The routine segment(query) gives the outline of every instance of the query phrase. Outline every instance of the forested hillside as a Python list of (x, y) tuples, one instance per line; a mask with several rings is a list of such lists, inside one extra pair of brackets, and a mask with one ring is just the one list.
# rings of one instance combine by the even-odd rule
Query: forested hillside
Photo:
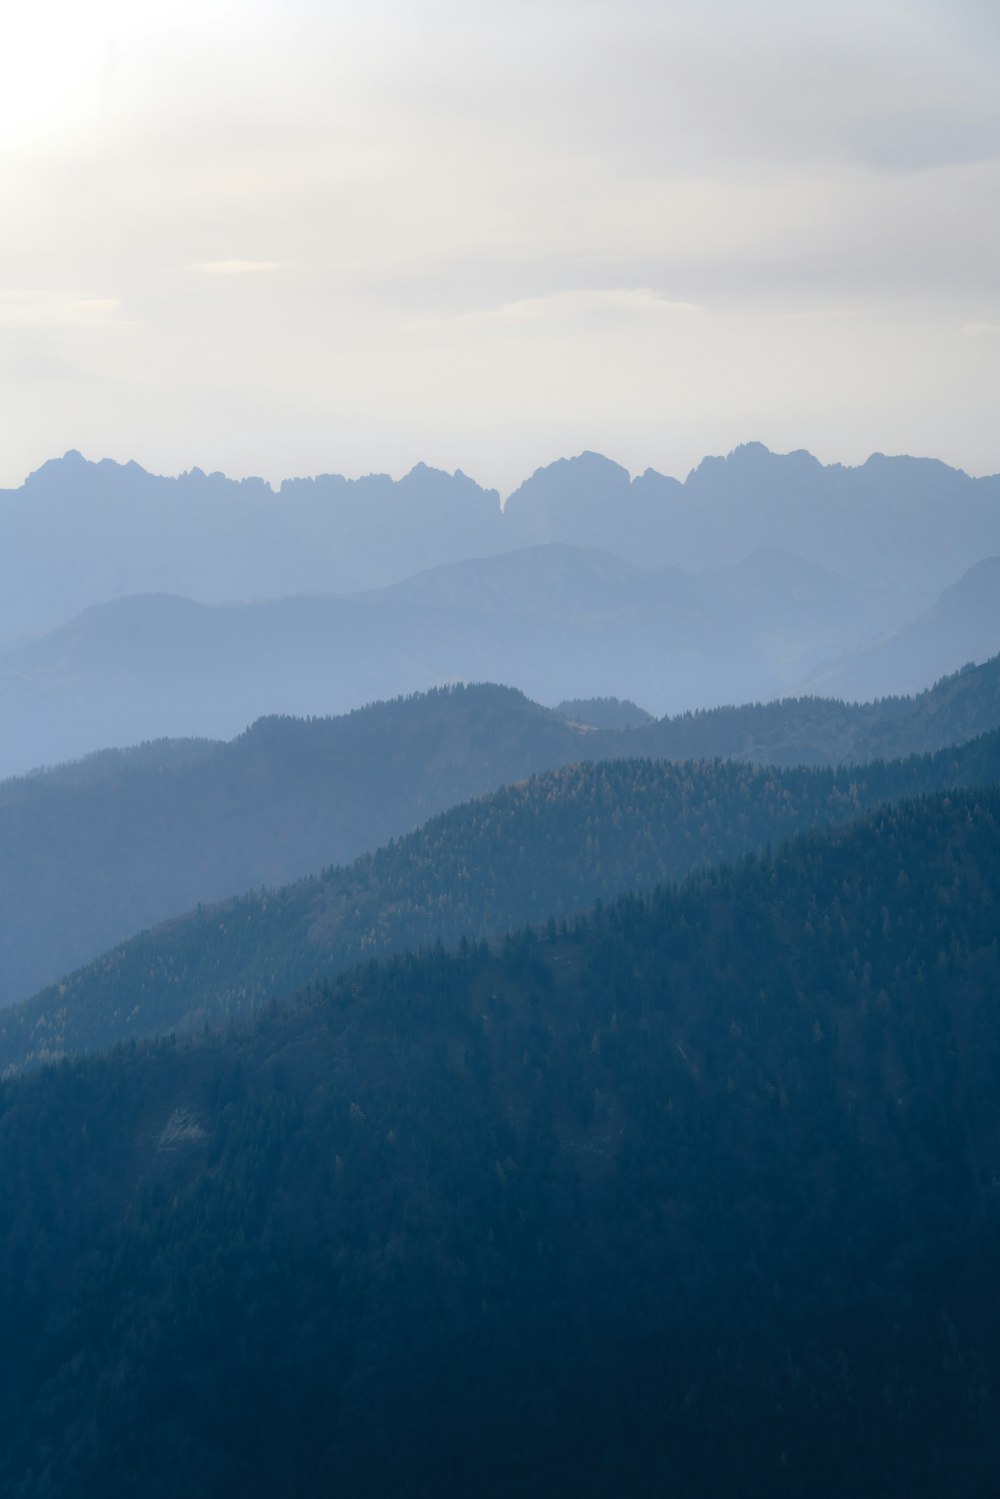
[(725, 757), (782, 765), (844, 763), (937, 750), (1000, 726), (1000, 656), (975, 667), (969, 665), (915, 696), (888, 697), (860, 704), (808, 696), (679, 715), (636, 730), (629, 753), (650, 754), (675, 759)]
[(506, 688), (484, 685), (441, 690), (373, 706), (335, 719), (264, 719), (229, 743), (185, 745), (89, 758), (77, 766), (0, 783), (0, 1006), (25, 997), (147, 926), (204, 903), (287, 882), (335, 863), (344, 863), (419, 826), (435, 813), (492, 789), (556, 766), (620, 756), (683, 759), (735, 758), (789, 766), (901, 756), (957, 744), (1000, 726), (1000, 662), (999, 657), (919, 695), (857, 707), (817, 699), (789, 700), (679, 717), (621, 730), (584, 728)]
[(556, 705), (554, 711), (572, 721), (579, 722), (601, 729), (629, 729), (654, 721), (654, 716), (630, 700), (624, 700), (614, 697), (584, 699), (565, 699)]
[(474, 685), (381, 704), (336, 719), (264, 719), (230, 743), (205, 747), (186, 763), (157, 763), (155, 745), (144, 755), (89, 757), (80, 766), (0, 783), (0, 1006), (25, 996), (145, 926), (192, 907), (266, 885), (279, 884), (356, 856), (414, 828), (440, 810), (494, 787), (585, 755), (593, 735), (506, 688)]
[(46, 1069), (4, 1084), (0, 1125), (0, 1489), (14, 1499), (80, 1499), (126, 1492), (153, 1499), (319, 1493), (508, 1496), (644, 1494), (988, 1499), (999, 1464), (1000, 1337), (994, 1279), (1000, 1240), (996, 1176), (1000, 1145), (997, 910), (1000, 899), (1000, 791), (921, 799), (644, 900), (632, 896), (565, 930), (514, 938), (496, 955), (479, 946), (365, 967), (225, 1037), (166, 1042)]
[(953, 751), (851, 769), (782, 771), (732, 763), (681, 763), (620, 760), (562, 768), (444, 813), (416, 832), (356, 862), (294, 885), (203, 908), (141, 934), (35, 997), (0, 1014), (0, 1072), (61, 1055), (180, 1028), (219, 1022), (368, 957), (502, 933), (521, 924), (579, 913), (594, 902), (682, 878), (691, 871), (777, 843), (807, 829), (848, 822), (881, 803), (953, 786), (1000, 783), (1000, 731)]
[(0, 58), (0, 1499), (1000, 1499), (1000, 255), (1000, 0), (797, 4), (655, 0), (97, 4), (12, 5)]

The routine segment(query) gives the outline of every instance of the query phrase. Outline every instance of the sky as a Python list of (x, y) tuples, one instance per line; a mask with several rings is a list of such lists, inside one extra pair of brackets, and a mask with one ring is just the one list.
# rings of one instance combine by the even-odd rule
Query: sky
[(1000, 9), (993, 0), (697, 0), (355, 0), (39, 1), (7, 16), (0, 65), (0, 485), (13, 485), (67, 447), (173, 474), (196, 465), (237, 475), (404, 472), (417, 461), (464, 471), (505, 493), (541, 463), (591, 447), (640, 472), (648, 466), (682, 477), (703, 456), (752, 440), (854, 464), (873, 451), (931, 454), (978, 474), (1000, 469)]

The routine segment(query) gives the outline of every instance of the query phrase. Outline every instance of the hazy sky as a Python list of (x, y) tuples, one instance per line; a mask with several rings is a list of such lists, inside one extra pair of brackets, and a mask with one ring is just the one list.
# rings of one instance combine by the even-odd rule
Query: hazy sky
[(931, 453), (975, 472), (1000, 471), (1000, 5), (994, 0), (697, 0), (439, 0), (39, 1), (7, 12), (0, 64), (0, 382), (3, 484), (71, 446), (171, 473), (196, 464), (233, 473), (402, 472), (420, 458), (507, 490), (539, 463), (592, 446), (639, 471), (649, 465), (682, 475), (699, 457), (751, 439), (855, 463), (874, 449)]

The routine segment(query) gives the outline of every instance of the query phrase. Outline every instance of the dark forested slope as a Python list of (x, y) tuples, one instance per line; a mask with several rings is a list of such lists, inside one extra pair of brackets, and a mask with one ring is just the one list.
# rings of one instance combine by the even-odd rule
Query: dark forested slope
[(141, 928), (190, 907), (265, 885), (283, 883), (333, 862), (343, 862), (409, 831), (446, 806), (585, 754), (591, 735), (509, 689), (475, 685), (381, 704), (333, 720), (265, 719), (230, 743), (207, 747), (187, 763), (150, 760), (149, 753), (90, 757), (80, 765), (0, 783), (0, 1005), (23, 997)]
[(692, 870), (774, 844), (803, 830), (851, 821), (880, 803), (948, 787), (1000, 783), (999, 732), (937, 755), (842, 770), (774, 770), (733, 763), (673, 763), (620, 760), (559, 769), (440, 815), (416, 832), (347, 867), (329, 869), (322, 877), (198, 910), (141, 934), (33, 998), (0, 1014), (0, 1072), (65, 1053), (222, 1020), (368, 957), (497, 934), (524, 923), (581, 912), (595, 901), (684, 877)]
[(630, 700), (623, 700), (616, 697), (583, 699), (563, 699), (553, 710), (570, 720), (601, 729), (629, 729), (654, 721), (654, 716)]
[(669, 1494), (683, 1498), (988, 1499), (999, 1466), (1000, 1328), (997, 1305), (1000, 1018), (1000, 792), (963, 792), (912, 803), (646, 900), (630, 897), (566, 933), (367, 967), (236, 1034), (64, 1064), (5, 1084), (0, 1115), (0, 1489), (12, 1499), (80, 1499), (126, 1492), (153, 1499), (343, 1492), (379, 1496)]
[(913, 697), (897, 696), (859, 704), (815, 697), (787, 698), (764, 704), (748, 704), (668, 717), (634, 731), (630, 752), (678, 759), (726, 757), (780, 765), (845, 763), (938, 750), (1000, 726), (1000, 656), (975, 667), (966, 667)]
[(790, 700), (667, 719), (628, 730), (587, 730), (505, 688), (484, 685), (442, 690), (374, 706), (336, 719), (265, 719), (231, 742), (90, 758), (78, 765), (0, 783), (0, 1005), (25, 997), (146, 926), (206, 902), (281, 883), (371, 850), (457, 802), (555, 766), (619, 756), (683, 759), (737, 758), (792, 766), (899, 756), (957, 744), (1000, 726), (1000, 662), (999, 658), (917, 696), (857, 707), (818, 699)]

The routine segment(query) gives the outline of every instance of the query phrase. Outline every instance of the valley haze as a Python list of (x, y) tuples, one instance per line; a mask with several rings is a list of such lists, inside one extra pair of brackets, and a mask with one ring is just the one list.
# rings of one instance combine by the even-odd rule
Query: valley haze
[(0, 1487), (21, 1499), (324, 1494), (334, 1474), (359, 1496), (654, 1493), (850, 1497), (946, 1495), (951, 1452), (964, 1450), (961, 1498), (987, 1499), (999, 1461), (1000, 1329), (991, 1310), (997, 1219), (991, 1174), (999, 1151), (996, 910), (1000, 901), (1000, 476), (978, 479), (933, 460), (876, 456), (854, 470), (748, 444), (677, 481), (587, 452), (540, 468), (505, 500), (459, 472), (241, 483), (195, 471), (171, 480), (70, 452), (0, 496), (0, 611), (0, 1181)]
[(75, 452), (48, 463), (0, 500), (5, 543), (0, 562), (0, 707), (7, 730), (0, 752), (0, 776), (166, 735), (229, 738), (264, 713), (327, 714), (453, 681), (502, 681), (549, 705), (568, 697), (625, 696), (656, 715), (805, 691), (859, 698), (922, 690), (941, 675), (1000, 651), (1000, 476), (976, 479), (933, 460), (875, 455), (859, 468), (824, 466), (803, 451), (776, 455), (748, 443), (725, 458), (706, 458), (682, 483), (649, 470), (634, 479), (619, 465), (591, 451), (540, 468), (505, 500), (466, 477), (419, 466), (402, 479), (325, 475), (270, 485), (193, 470), (173, 479), (148, 474), (135, 463), (88, 462)]
[(1000, 1450), (1000, 7), (990, 0), (219, 0), (33, 0), (4, 14), (0, 81), (0, 1499), (997, 1499)]

